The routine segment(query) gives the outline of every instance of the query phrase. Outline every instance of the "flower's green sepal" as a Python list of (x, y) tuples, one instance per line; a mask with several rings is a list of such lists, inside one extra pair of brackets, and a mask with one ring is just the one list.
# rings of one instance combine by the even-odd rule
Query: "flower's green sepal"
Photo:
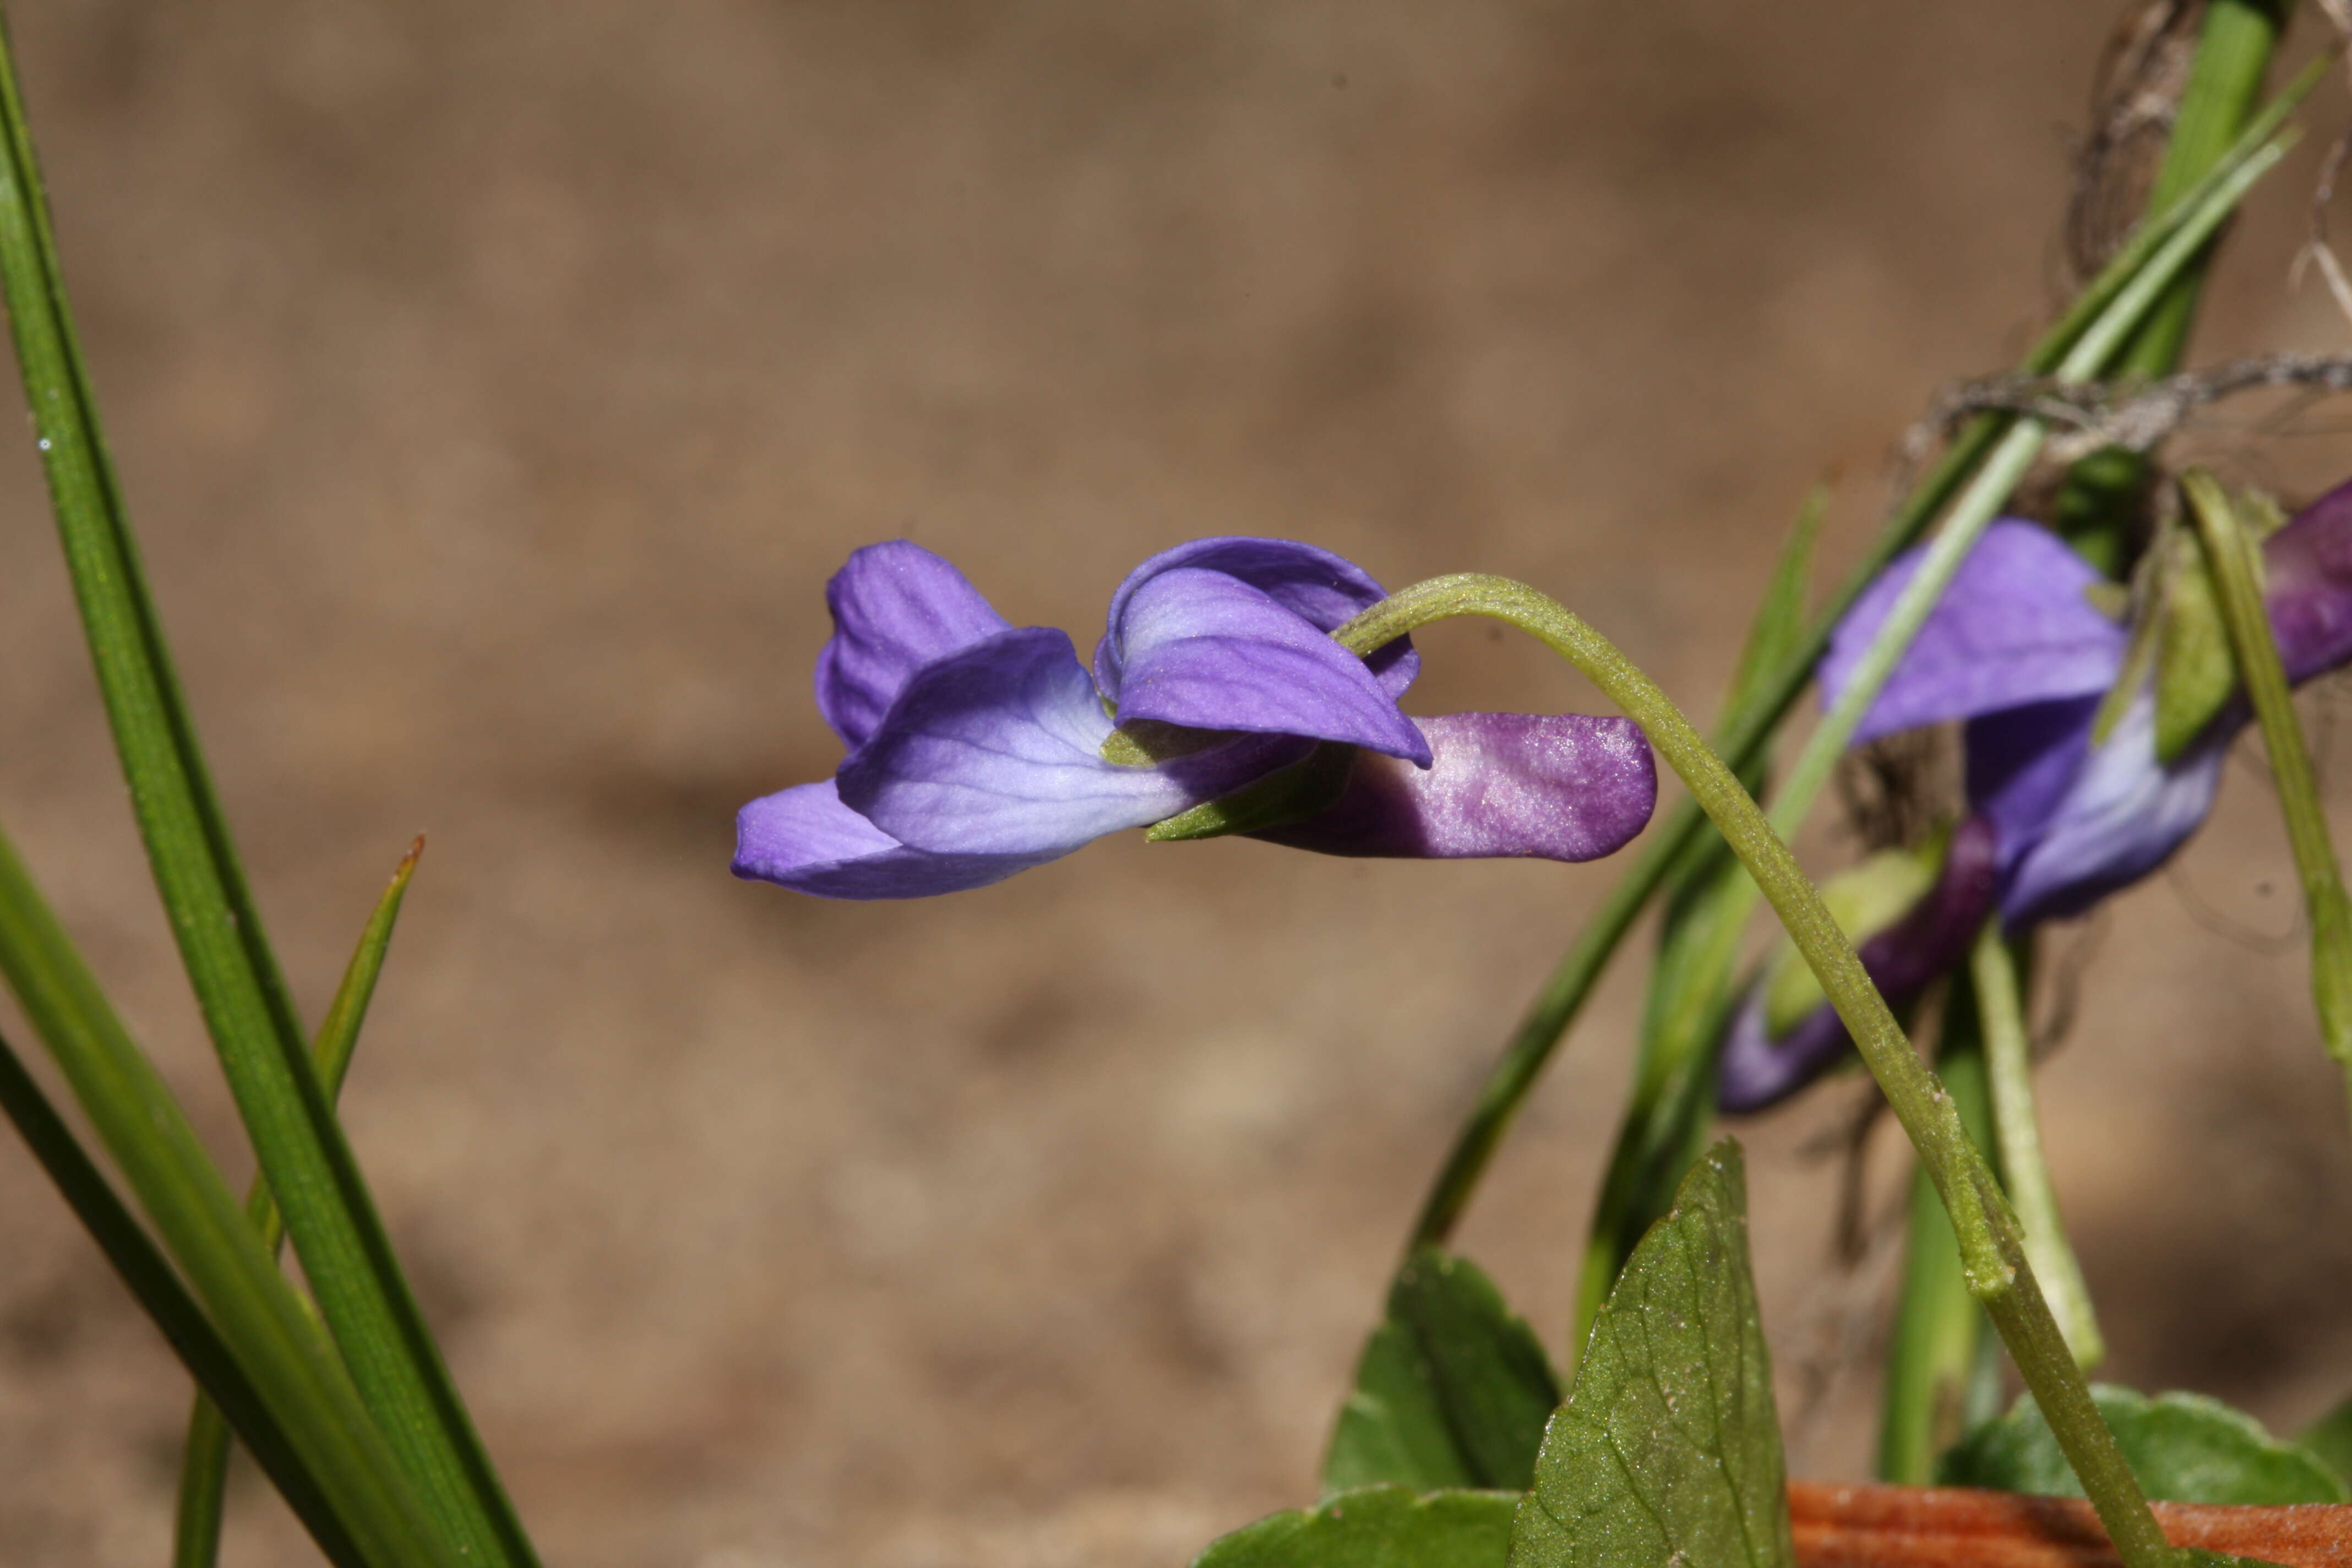
[[(2139, 611), (2122, 674), (2101, 706), (2094, 725), (2094, 744), (2103, 743), (2152, 670), (2157, 701), (2156, 754), (2167, 766), (2179, 758), (2206, 731), (2241, 686), (2212, 574), (2193, 532), (2175, 520), (2165, 524), (2142, 563), (2134, 594)], [(2257, 542), (2284, 523), (2284, 513), (2268, 496), (2247, 494), (2231, 498), (2247, 533)]]
[(1104, 761), (1118, 766), (1152, 767), (1238, 738), (1236, 731), (1199, 729), (1158, 721), (1138, 719), (1118, 727), (1102, 742), (1098, 751)]
[[(1150, 842), (1174, 842), (1265, 831), (1304, 821), (1327, 810), (1340, 798), (1354, 763), (1356, 747), (1329, 742), (1320, 743), (1302, 761), (1276, 771), (1230, 795), (1199, 805), (1145, 829)], [(1127, 731), (1121, 730), (1104, 744), (1104, 755), (1112, 762), (1111, 744)]]

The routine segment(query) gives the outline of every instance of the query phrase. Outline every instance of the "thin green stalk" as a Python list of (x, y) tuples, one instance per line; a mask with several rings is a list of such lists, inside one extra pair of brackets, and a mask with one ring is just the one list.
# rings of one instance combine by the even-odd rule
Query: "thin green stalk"
[(2014, 1217), (1944, 1089), (1918, 1057), (1864, 969), (1860, 958), (1761, 810), (1671, 700), (1603, 637), (1558, 603), (1525, 584), (1482, 574), (1459, 574), (1418, 584), (1364, 613), (1332, 634), (1342, 645), (1365, 654), (1433, 621), (1468, 614), (1494, 618), (1525, 630), (1570, 661), (1643, 729), (1654, 749), (1681, 778), (1759, 887), (1839, 1014), (1933, 1180), (1953, 1222), (1970, 1290), (1985, 1302), (2127, 1568), (2168, 1568), (2173, 1557), (2139, 1488), (2095, 1405), (2033, 1278)]
[(139, 1225), (5, 1038), (0, 1038), (0, 1111), (4, 1110), (83, 1226), (181, 1361), (226, 1415), (223, 1428), (233, 1426), (335, 1568), (365, 1568), (366, 1560), (345, 1531), (299, 1448), (289, 1440), (257, 1388), (142, 1227)]
[[(2203, 18), (2199, 44), (2147, 202), (2148, 213), (2162, 211), (2213, 169), (2244, 125), (2287, 19), (2284, 0), (2213, 0)], [(2079, 554), (2113, 579), (2126, 576), (2136, 552), (2155, 467), (2147, 456), (2118, 446), (2090, 453), (2071, 467), (2052, 505), (2052, 522)], [(2202, 284), (2219, 242), (2209, 242), (2157, 304), (2120, 356), (2116, 374), (2124, 378), (2152, 380), (2176, 372), (2186, 348)]]
[(291, 1445), (303, 1456), (339, 1522), (371, 1568), (449, 1568), (454, 1562), (318, 1324), (259, 1241), (160, 1075), (128, 1033), (8, 844), (0, 835), (0, 969), (191, 1288)]
[[(1979, 539), (2031, 468), (2047, 438), (2047, 427), (2039, 419), (2021, 418), (2000, 437), (1968, 485), (1822, 723), (1813, 731), (1773, 800), (1772, 824), (1785, 837), (1800, 829), (1858, 727)], [(2206, 205), (2154, 253), (2146, 268), (2120, 290), (2059, 361), (2055, 374), (2061, 381), (2087, 381), (2098, 376), (2155, 301), (2243, 195), (2284, 154), (2284, 138), (2252, 155), (2207, 198)], [(1757, 896), (1753, 883), (1742, 881), (1726, 890), (1719, 940), (1727, 951), (1733, 946)]]
[(1969, 970), (1980, 1005), (1984, 1048), (1990, 1069), (1994, 1130), (2005, 1185), (2023, 1228), (2024, 1245), (2077, 1363), (2087, 1372), (2103, 1361), (2106, 1350), (2080, 1265), (2068, 1239), (2042, 1148), (2021, 992), (2013, 956), (1995, 921), (1989, 921), (1974, 945)]
[[(2161, 209), (2206, 175), (2238, 136), (2254, 105), (2287, 19), (2288, 0), (2210, 0), (2190, 70), (2149, 197), (2150, 211)], [(2150, 379), (2169, 374), (2178, 367), (2192, 325), (2210, 250), (2181, 273), (2159, 300), (2122, 355), (2116, 373), (2125, 377)]]
[(2347, 1074), (2347, 1091), (2352, 1093), (2352, 910), (2329, 833), (2316, 778), (2258, 583), (2259, 558), (2217, 481), (2202, 470), (2192, 470), (2181, 479), (2182, 492), (2198, 524), (2239, 671), (2261, 727), (2305, 902), (2311, 933), (2311, 978), (2323, 1043)]
[[(1774, 805), (1774, 826), (1787, 835), (1801, 826), (1854, 732), (1975, 542), (2031, 468), (2047, 437), (2047, 427), (2037, 419), (2021, 418), (2000, 438), (1953, 509), (1914, 576), (1898, 595), (1881, 631), (1860, 659), (1839, 698), (1801, 752)], [(2252, 186), (2283, 158), (2292, 138), (2283, 137), (2252, 153), (2208, 196), (2204, 205), (2167, 240), (2059, 360), (2054, 374), (2063, 382), (2088, 381), (2099, 376), (2154, 304)]]
[[(1881, 1480), (1906, 1485), (1930, 1485), (1937, 1458), (1961, 1435), (1986, 1321), (1983, 1310), (1968, 1288), (1953, 1227), (1925, 1165), (1915, 1168), (1910, 1189), (1904, 1272), (1894, 1319), (1883, 1397), (1878, 1472)], [(1950, 987), (1940, 1029), (1936, 1071), (1969, 1135), (1981, 1149), (1991, 1145), (1986, 1066), (1975, 993), (1964, 980)]]
[[(331, 1100), (340, 1094), (388, 950), (402, 901), (425, 845), (420, 836), (399, 864), (364, 928), (312, 1048), (320, 1081)], [(218, 1561), (232, 1426), (218, 1403), (200, 1387), (190, 1415), (176, 1502), (173, 1568), (211, 1568)], [(245, 1199), (247, 1218), (273, 1257), (282, 1250), (285, 1226), (266, 1183), (257, 1174)]]
[[(1416, 1218), (1404, 1256), (1447, 1240), (1516, 1115), (1620, 944), (1707, 824), (1695, 802), (1685, 802), (1652, 830), (1649, 841), (1555, 966), (1490, 1071)], [(1809, 681), (1832, 629), (1890, 560), (1917, 540), (2010, 427), (2007, 416), (1989, 414), (1966, 424), (1931, 471), (1906, 497), (1815, 619), (1797, 653), (1780, 665), (1722, 725), (1716, 746), (1737, 769), (1749, 768), (1763, 754)], [(2306, 67), (2245, 130), (2225, 158), (2179, 200), (2142, 225), (2019, 364), (2024, 374), (2047, 374), (2114, 299), (2285, 123), (2292, 111), (2327, 73), (2327, 60)]]
[[(1521, 1106), (1617, 949), (1707, 824), (1696, 803), (1685, 801), (1651, 831), (1650, 839), (1560, 959), (1491, 1069), (1418, 1215), (1404, 1255), (1446, 1242)], [(2007, 416), (1988, 414), (1965, 425), (1939, 461), (1889, 517), (1886, 524), (1816, 617), (1801, 646), (1723, 723), (1716, 742), (1719, 753), (1743, 771), (1761, 757), (1808, 683), (1833, 628), (1892, 557), (1916, 542), (2010, 426)], [(2327, 60), (2306, 67), (2245, 130), (2225, 158), (2179, 200), (2142, 225), (2020, 363), (2021, 373), (2044, 375), (2166, 244), (2270, 139), (2327, 72)]]
[(263, 1171), (291, 1224), (295, 1244), (330, 1331), (393, 1449), (448, 1534), (476, 1562), (496, 1568), (532, 1568), (534, 1556), (452, 1383), (385, 1234), (356, 1162), (309, 1061), (308, 1047), (248, 895), (142, 574), (119, 483), (107, 456), (92, 389), (75, 335), (12, 54), (0, 31), (0, 276), (51, 498), (103, 698), (153, 872), (202, 1012)]
[[(1770, 820), (1783, 837), (1795, 837), (1868, 710), (1979, 539), (2038, 457), (2048, 433), (2040, 420), (2021, 418), (2000, 436), (1961, 494), (1829, 712), (1812, 732), (1774, 797)], [(2200, 209), (2148, 256), (2145, 267), (2117, 291), (2060, 359), (2055, 372), (2062, 380), (2084, 382), (2098, 375), (2171, 280), (2249, 188), (2284, 155), (2284, 138), (2256, 150), (2210, 189)], [(1680, 1085), (1687, 1096), (1704, 1091), (1704, 1059), (1719, 1034), (1722, 1002), (1715, 986), (1686, 986), (1637, 1083)], [(1579, 1343), (1632, 1247), (1655, 1215), (1638, 1205), (1622, 1209), (1608, 1205), (1619, 1194), (1639, 1197), (1660, 1189), (1657, 1183), (1605, 1180), (1580, 1281)], [(1750, 879), (1734, 878), (1720, 886), (1708, 908), (1692, 918), (1701, 923), (1691, 973), (1728, 975), (1760, 890)], [(1655, 1139), (1642, 1123), (1661, 1116), (1686, 1121), (1692, 1110), (1661, 1102), (1633, 1106), (1618, 1148), (1643, 1160)]]

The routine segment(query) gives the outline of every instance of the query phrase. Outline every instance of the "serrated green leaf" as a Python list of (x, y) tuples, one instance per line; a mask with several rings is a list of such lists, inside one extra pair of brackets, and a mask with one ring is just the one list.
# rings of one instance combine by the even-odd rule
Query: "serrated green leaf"
[(1679, 1188), (1675, 1205), (1640, 1243), (1599, 1316), (1569, 1398), (1549, 1424), (1532, 1489), (1515, 1520), (1510, 1562), (1514, 1568), (1792, 1568), (1795, 1561), (1770, 1371), (1749, 1269), (1743, 1162), (1737, 1143), (1727, 1139), (1696, 1163)]
[(1178, 842), (1268, 830), (1298, 822), (1320, 813), (1337, 801), (1343, 791), (1355, 758), (1355, 747), (1335, 742), (1322, 742), (1299, 762), (1272, 773), (1234, 794), (1201, 805), (1148, 827), (1145, 836), (1148, 842)]
[(1402, 1486), (1376, 1486), (1339, 1494), (1314, 1510), (1278, 1513), (1218, 1540), (1196, 1559), (1192, 1568), (1504, 1568), (1519, 1496), (1512, 1492), (1450, 1490), (1420, 1497)]
[(1489, 1278), (1470, 1261), (1430, 1247), (1412, 1255), (1392, 1283), (1384, 1321), (1372, 1335), (1359, 1363), (1355, 1389), (1343, 1408), (1328, 1454), (1323, 1479), (1327, 1496), (1380, 1483), (1400, 1484), (1421, 1491), (1468, 1488), (1524, 1490), (1531, 1481), (1547, 1420), (1560, 1401), (1559, 1382), (1535, 1333), (1507, 1306)]
[(2352, 1399), (2347, 1399), (2297, 1436), (2296, 1444), (2328, 1466), (2348, 1486), (2352, 1486)]
[[(2339, 1503), (2350, 1500), (2343, 1479), (2305, 1448), (2274, 1440), (2253, 1418), (2204, 1395), (2175, 1392), (2150, 1397), (2116, 1385), (2094, 1384), (2092, 1396), (2150, 1500), (2211, 1504)], [(2006, 1415), (1973, 1432), (1946, 1456), (1938, 1469), (1938, 1482), (2055, 1496), (2084, 1495), (2040, 1410), (2027, 1394)]]

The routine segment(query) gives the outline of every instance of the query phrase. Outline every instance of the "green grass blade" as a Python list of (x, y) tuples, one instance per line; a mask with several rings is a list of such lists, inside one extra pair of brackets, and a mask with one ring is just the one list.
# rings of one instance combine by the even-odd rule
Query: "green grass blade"
[(395, 1453), (453, 1541), (489, 1568), (530, 1568), (536, 1560), (449, 1378), (317, 1076), (238, 868), (144, 582), (70, 319), (13, 60), (0, 34), (0, 108), (5, 158), (0, 165), (0, 273), (55, 510), (100, 686), (153, 870), (200, 1006), (265, 1174), (285, 1212), (327, 1326)]
[[(2002, 433), (1961, 494), (1829, 712), (1808, 738), (1773, 799), (1769, 820), (1783, 840), (1795, 837), (1863, 719), (1973, 547), (2040, 453), (2047, 433), (2037, 420), (2021, 419)], [(2204, 198), (2204, 205), (2172, 234), (2060, 359), (2061, 377), (2079, 381), (2098, 375), (2158, 299), (2250, 187), (2284, 155), (2274, 141), (2230, 170)], [(1701, 984), (1676, 993), (1659, 1040), (1678, 1056), (1645, 1064), (1642, 1083), (1684, 1083), (1694, 1095), (1704, 1079), (1702, 1057), (1720, 1033), (1723, 998)], [(1702, 976), (1727, 972), (1761, 894), (1752, 879), (1730, 875), (1713, 886), (1705, 908), (1692, 915), (1690, 973)], [(1613, 1228), (1590, 1246), (1581, 1302), (1591, 1310), (1605, 1296), (1611, 1258), (1641, 1235), (1656, 1216), (1656, 1209), (1620, 1215), (1604, 1207), (1602, 1216)], [(1653, 1135), (1656, 1109), (1637, 1098), (1627, 1134), (1645, 1160), (1676, 1151)], [(1638, 1195), (1664, 1193), (1680, 1168), (1668, 1167), (1615, 1191)], [(1685, 1135), (1680, 1147), (1695, 1152), (1697, 1135)]]
[[(1447, 1241), (1518, 1110), (1623, 940), (1703, 834), (1706, 819), (1696, 804), (1685, 800), (1652, 830), (1648, 842), (1559, 960), (1496, 1061), (1417, 1215), (1405, 1253)], [(1737, 773), (1754, 767), (1806, 688), (1832, 629), (1892, 558), (1916, 542), (1964, 487), (2014, 423), (2011, 416), (1987, 414), (1964, 425), (1943, 456), (1898, 506), (1812, 623), (1801, 645), (1721, 723), (1715, 747)], [(2330, 68), (2324, 59), (2313, 62), (2251, 122), (2222, 160), (2176, 203), (2141, 226), (2019, 363), (2023, 374), (2047, 374), (2167, 243), (2255, 158)]]
[(365, 1568), (365, 1560), (343, 1528), (299, 1448), (289, 1442), (254, 1385), (154, 1244), (123, 1204), (5, 1038), (0, 1038), (0, 1105), (130, 1291), (206, 1393), (225, 1437), (231, 1419), (272, 1480), (335, 1568)]
[(6, 841), (0, 835), (0, 969), (198, 1300), (284, 1433), (305, 1458), (344, 1530), (373, 1568), (447, 1568), (452, 1561), (326, 1339), (252, 1228), (157, 1071), (130, 1036)]
[(2311, 931), (2311, 978), (2323, 1043), (2346, 1073), (2347, 1090), (2352, 1090), (2352, 910), (2328, 830), (2317, 781), (2256, 576), (2258, 557), (2218, 483), (2201, 470), (2192, 470), (2180, 481), (2183, 494), (2198, 524), (2239, 669), (2259, 721), (2305, 901)]
[[(2202, 24), (2198, 46), (2149, 198), (2151, 211), (2171, 202), (2211, 168), (2240, 132), (2256, 100), (2287, 19), (2288, 0), (2212, 0)], [(2152, 378), (2168, 374), (2178, 367), (2191, 329), (2206, 268), (2201, 258), (2172, 283), (2125, 351), (2117, 371), (2126, 377)]]
[(1984, 1051), (1990, 1084), (1993, 1127), (2002, 1180), (2023, 1228), (2025, 1252), (2078, 1365), (2090, 1372), (2105, 1358), (2105, 1348), (2085, 1279), (2064, 1229), (2054, 1186), (2043, 1152), (2018, 965), (1995, 921), (1979, 934), (1969, 964), (1979, 1007)]
[[(1631, 1099), (1605, 1172), (1587, 1240), (1574, 1341), (1581, 1345), (1626, 1259), (1652, 1221), (1670, 1206), (1684, 1173), (1703, 1148), (1713, 1102), (1710, 1050), (1732, 1001), (1733, 953), (1711, 941), (1706, 912), (1718, 902), (1721, 884), (1747, 876), (1722, 839), (1712, 828), (1703, 831), (1671, 882), (1645, 1005)], [(1738, 712), (1807, 639), (1806, 607), (1816, 539), (1830, 497), (1824, 486), (1808, 495), (1757, 612), (1727, 697), (1726, 709)], [(1767, 773), (1760, 753), (1735, 771), (1751, 794), (1762, 795)], [(1684, 1005), (1691, 997), (1709, 1000), (1704, 1010)]]
[[(340, 1094), (389, 945), (401, 904), (424, 846), (420, 836), (400, 864), (364, 928), (313, 1047), (314, 1061), (321, 1084), (331, 1100)], [(200, 1388), (190, 1416), (176, 1503), (173, 1568), (211, 1568), (217, 1562), (232, 1426), (217, 1402)], [(284, 1225), (265, 1181), (257, 1176), (248, 1192), (246, 1207), (250, 1221), (273, 1257), (282, 1248)]]
[[(1925, 1165), (1915, 1168), (1910, 1185), (1905, 1260), (1890, 1335), (1883, 1394), (1877, 1474), (1882, 1480), (1917, 1487), (1930, 1484), (1937, 1458), (1968, 1430), (1968, 1394), (1989, 1323), (1982, 1308), (1968, 1289), (1955, 1229)], [(1953, 984), (1946, 1002), (1935, 1069), (1969, 1133), (1981, 1149), (1992, 1147), (1985, 1056), (1973, 984), (1964, 977)]]

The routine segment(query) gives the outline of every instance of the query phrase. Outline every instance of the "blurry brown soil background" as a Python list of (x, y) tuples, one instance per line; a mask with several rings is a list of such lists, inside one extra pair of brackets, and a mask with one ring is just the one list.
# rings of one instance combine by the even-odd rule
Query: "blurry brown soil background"
[[(1143, 555), (1202, 532), (1285, 534), (1339, 549), (1391, 584), (1469, 567), (1527, 578), (1583, 609), (1704, 719), (1803, 487), (1842, 468), (1827, 566), (1842, 568), (1884, 505), (1889, 446), (1943, 382), (2009, 363), (2056, 299), (2059, 220), (2108, 6), (1548, 3), (536, 3), (59, 0), (12, 8), (77, 305), (163, 610), (278, 942), (313, 1016), (409, 837), (432, 837), (345, 1101), (349, 1122), (459, 1376), (551, 1564), (745, 1568), (1180, 1565), (1214, 1533), (1312, 1497), (1321, 1446), (1412, 1209), (1480, 1072), (1614, 868), (1346, 863), (1240, 842), (1150, 848), (1130, 835), (987, 891), (911, 904), (827, 904), (728, 877), (733, 808), (835, 764), (808, 692), (826, 575), (860, 542), (905, 534), (953, 558), (1012, 619), (1096, 637), (1108, 590)], [(2213, 928), (2292, 929), (2294, 883), (2258, 766), (2233, 766), (2219, 816), (2180, 864), (2057, 945), (2095, 943), (2075, 1031), (2044, 1079), (2057, 1173), (2126, 1383), (2205, 1389), (2290, 1430), (2352, 1388), (2352, 1149), (2294, 948)], [(13, 1140), (0, 1142), (0, 1562), (130, 1567), (163, 1562), (185, 1382)], [(225, 1160), (247, 1164), (131, 832), (30, 451), (0, 457), (0, 813)], [(1762, 1289), (1801, 1471), (1866, 1472), (1886, 1247), (1849, 1280), (1832, 1267), (1836, 1162), (1806, 1152), (1854, 1102), (1850, 1082), (1749, 1126)], [(1638, 976), (1626, 967), (1564, 1051), (1461, 1237), (1556, 1346), (1630, 1051)], [(2306, 147), (2236, 234), (2198, 353), (2346, 346), (2324, 294), (2286, 281), (2315, 158)], [(1593, 695), (1528, 643), (1446, 627), (1429, 635), (1416, 709), (1591, 707)], [(2200, 437), (2234, 472), (2306, 494), (2352, 464), (2324, 408), (2251, 450), (2233, 410)], [(314, 1560), (266, 1488), (247, 1475), (232, 1497), (232, 1563)], [(1871, 1165), (1883, 1199), (1905, 1168), (1883, 1130)], [(1826, 828), (1805, 847), (1824, 871), (1852, 850)]]

